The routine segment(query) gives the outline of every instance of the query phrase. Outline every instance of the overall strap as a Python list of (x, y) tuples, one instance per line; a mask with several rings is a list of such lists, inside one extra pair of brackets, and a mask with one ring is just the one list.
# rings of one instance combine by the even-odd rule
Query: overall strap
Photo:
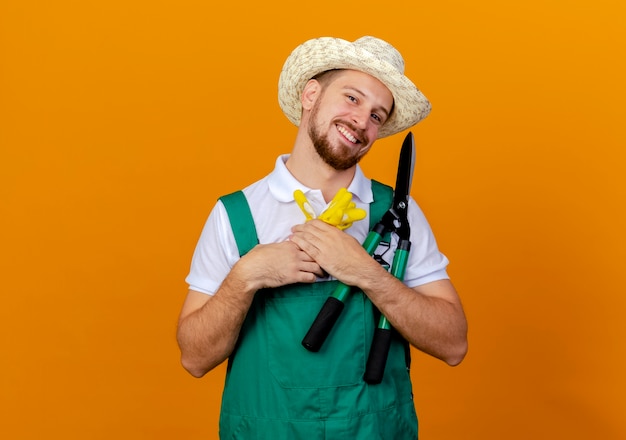
[(393, 200), (393, 189), (389, 186), (372, 179), (371, 184), (374, 200), (370, 207), (370, 225), (369, 223), (370, 231), (374, 226), (374, 225), (380, 221), (387, 210), (391, 207)]
[(236, 191), (236, 192), (223, 196), (218, 199), (222, 201), (227, 212), (240, 256), (243, 256), (258, 244), (257, 234), (250, 208), (246, 198), (242, 191)]

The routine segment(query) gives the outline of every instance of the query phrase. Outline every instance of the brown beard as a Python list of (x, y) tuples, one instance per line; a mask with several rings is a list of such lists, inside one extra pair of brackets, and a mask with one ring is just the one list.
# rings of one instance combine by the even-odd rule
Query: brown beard
[[(324, 136), (320, 134), (320, 130), (318, 128), (317, 119), (319, 107), (319, 99), (311, 111), (310, 119), (312, 123), (309, 126), (308, 134), (318, 154), (324, 162), (334, 169), (340, 171), (346, 170), (357, 164), (366, 152), (364, 152), (354, 155), (352, 149), (343, 145), (339, 145), (334, 148), (330, 145), (328, 135)], [(335, 121), (350, 128), (366, 143), (368, 142), (361, 130), (357, 129), (345, 121)]]

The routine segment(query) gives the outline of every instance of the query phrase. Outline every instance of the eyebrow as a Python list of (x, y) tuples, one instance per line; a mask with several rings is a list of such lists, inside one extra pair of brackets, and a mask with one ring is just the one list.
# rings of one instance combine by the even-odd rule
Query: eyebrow
[[(353, 86), (344, 86), (343, 89), (345, 90), (349, 90), (357, 93), (364, 97), (365, 97), (369, 96), (363, 92), (359, 89)], [(384, 113), (385, 115), (385, 119), (388, 119), (391, 111), (386, 109), (384, 106), (379, 106), (374, 108), (374, 110), (380, 111)]]

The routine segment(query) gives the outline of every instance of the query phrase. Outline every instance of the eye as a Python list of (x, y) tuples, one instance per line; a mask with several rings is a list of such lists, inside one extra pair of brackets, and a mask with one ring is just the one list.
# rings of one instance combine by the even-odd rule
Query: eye
[(377, 114), (376, 113), (372, 113), (371, 115), (372, 119), (374, 119), (378, 124), (382, 124), (383, 122), (382, 118)]
[(357, 98), (351, 95), (347, 95), (347, 99), (352, 102), (356, 103), (357, 102)]

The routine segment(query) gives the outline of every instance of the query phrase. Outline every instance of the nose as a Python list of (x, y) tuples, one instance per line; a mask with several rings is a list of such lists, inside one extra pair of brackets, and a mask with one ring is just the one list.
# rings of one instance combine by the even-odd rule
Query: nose
[(366, 128), (367, 121), (369, 117), (369, 113), (364, 109), (358, 109), (353, 112), (352, 117), (352, 121), (355, 125), (357, 128), (364, 129)]

